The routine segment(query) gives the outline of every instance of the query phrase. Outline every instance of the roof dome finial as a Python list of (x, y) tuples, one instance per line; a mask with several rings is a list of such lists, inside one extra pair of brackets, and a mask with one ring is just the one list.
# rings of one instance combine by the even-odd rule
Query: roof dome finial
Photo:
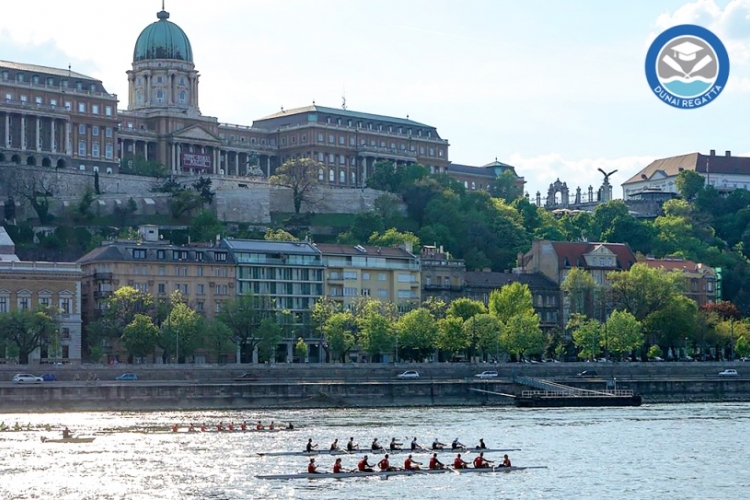
[(170, 15), (168, 14), (170, 13), (165, 10), (165, 0), (162, 0), (162, 7), (161, 11), (157, 13), (157, 18), (160, 20), (164, 20), (168, 19)]

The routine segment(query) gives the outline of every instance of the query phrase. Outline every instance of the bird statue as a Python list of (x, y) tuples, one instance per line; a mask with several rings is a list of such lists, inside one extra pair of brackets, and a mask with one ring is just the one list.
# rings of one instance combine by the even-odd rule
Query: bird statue
[(609, 182), (609, 177), (618, 171), (619, 170), (614, 170), (608, 173), (603, 170), (604, 169), (599, 168), (598, 169), (604, 176), (604, 184), (608, 184)]

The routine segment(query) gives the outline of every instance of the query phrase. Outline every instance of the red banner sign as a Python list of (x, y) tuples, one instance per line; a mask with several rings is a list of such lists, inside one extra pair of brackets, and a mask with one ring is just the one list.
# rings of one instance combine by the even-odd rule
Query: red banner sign
[(181, 153), (181, 164), (183, 168), (195, 168), (202, 169), (211, 170), (212, 164), (212, 160), (211, 155), (191, 153)]

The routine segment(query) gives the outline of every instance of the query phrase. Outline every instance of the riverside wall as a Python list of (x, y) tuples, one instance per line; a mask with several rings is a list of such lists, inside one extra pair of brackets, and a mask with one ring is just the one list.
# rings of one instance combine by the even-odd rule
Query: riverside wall
[[(642, 396), (645, 403), (723, 402), (750, 401), (750, 376), (750, 367), (745, 363), (653, 363), (591, 364), (560, 364), (526, 365), (417, 364), (413, 365), (272, 365), (242, 366), (125, 366), (109, 367), (93, 366), (61, 367), (46, 370), (56, 374), (59, 381), (35, 385), (10, 384), (13, 373), (29, 371), (29, 367), (4, 367), (0, 369), (0, 413), (35, 411), (242, 409), (265, 408), (303, 408), (441, 406), (490, 406), (513, 405), (513, 398), (488, 393), (518, 394), (526, 388), (513, 383), (514, 375), (542, 378), (577, 387), (602, 390), (616, 382), (618, 389), (631, 389)], [(396, 375), (406, 369), (416, 369), (421, 373), (418, 380), (397, 380)], [(487, 369), (496, 369), (500, 375), (497, 379), (480, 380), (472, 375)], [(138, 382), (117, 382), (114, 377), (127, 370), (138, 374)], [(718, 377), (717, 372), (732, 366), (740, 373), (740, 377)], [(596, 369), (598, 376), (592, 379), (576, 377), (576, 373), (584, 369)], [(249, 372), (255, 380), (237, 383), (234, 378)]]

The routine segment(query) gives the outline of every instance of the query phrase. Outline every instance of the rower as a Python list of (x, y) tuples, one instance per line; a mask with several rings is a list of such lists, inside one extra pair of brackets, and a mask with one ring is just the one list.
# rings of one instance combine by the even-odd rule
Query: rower
[(507, 454), (505, 454), (504, 457), (503, 464), (502, 462), (502, 467), (511, 467), (511, 462)]
[(387, 453), (382, 460), (378, 463), (378, 467), (379, 467), (381, 471), (394, 471), (398, 469), (394, 466), (390, 466), (389, 461), (389, 456)]
[(178, 426), (177, 424), (173, 424), (171, 427), (172, 432), (178, 432), (179, 427)]
[(294, 428), (293, 424), (290, 422), (287, 427), (287, 430), (293, 430)]
[(205, 424), (202, 424), (200, 427), (200, 431), (202, 432), (206, 432), (207, 430), (207, 428)]
[(272, 430), (274, 429), (274, 421), (271, 421), (270, 426), (269, 424), (269, 429)]
[(309, 438), (305, 449), (306, 452), (315, 452), (318, 445), (312, 443), (312, 438)]
[(190, 424), (189, 425), (188, 432), (196, 432), (196, 431), (192, 423)]
[(461, 449), (465, 449), (465, 445), (459, 442), (458, 438), (455, 438), (452, 443), (451, 445), (451, 449), (454, 450)]
[(342, 471), (342, 460), (341, 458), (337, 458), (333, 466), (333, 473), (341, 473)]
[(361, 472), (373, 472), (372, 465), (368, 463), (368, 457), (366, 454), (363, 459), (358, 462), (358, 470)]
[(378, 442), (378, 438), (374, 438), (374, 439), (371, 446), (371, 451), (381, 451), (384, 449), (383, 448)]
[(315, 463), (315, 458), (310, 458), (310, 461), (308, 465), (308, 469), (307, 472), (312, 474), (314, 473), (318, 473), (317, 466)]
[(402, 449), (402, 447), (403, 443), (397, 442), (395, 437), (393, 437), (391, 442), (388, 448), (392, 451), (397, 451)]
[(444, 464), (439, 461), (437, 455), (437, 453), (433, 453), (431, 459), (430, 457), (429, 465), (429, 469), (432, 470), (440, 469), (444, 469)]
[(232, 423), (231, 421), (229, 425), (228, 423), (227, 430), (229, 431), (233, 431), (234, 429), (233, 421)]
[(64, 439), (68, 439), (72, 438), (72, 435), (70, 431), (66, 425), (62, 431), (62, 438)]
[(404, 465), (404, 470), (420, 470), (419, 464), (420, 465), (422, 464), (412, 459), (412, 455), (410, 453), (406, 459), (405, 458)]
[(476, 449), (483, 449), (481, 450), (487, 449), (487, 448), (483, 440), (483, 438), (480, 438), (479, 443), (476, 447)]
[(453, 465), (454, 469), (463, 469), (470, 463), (463, 460), (460, 453), (459, 452), (454, 460)]
[(219, 422), (219, 424), (217, 424), (217, 431), (222, 432), (220, 431), (224, 431), (224, 427), (222, 422)]
[(256, 425), (256, 430), (263, 430), (264, 427), (263, 426), (260, 420), (259, 420)]
[(423, 450), (424, 450), (424, 447), (420, 446), (422, 445), (419, 445), (416, 437), (414, 437), (412, 441), (410, 446), (412, 451)]
[(359, 449), (359, 445), (354, 443), (354, 438), (352, 437), (350, 437), (350, 439), (347, 444), (347, 451), (354, 451), (358, 449)]
[(338, 439), (335, 439), (330, 446), (330, 451), (340, 451), (340, 449), (338, 443)]
[(473, 460), (474, 468), (489, 468), (490, 466), (490, 461), (484, 458), (483, 452), (482, 452)]
[(246, 431), (247, 429), (247, 425), (245, 421), (243, 421), (240, 425), (241, 432), (242, 431)]
[(440, 450), (444, 449), (445, 445), (438, 440), (436, 437), (432, 444), (432, 449), (435, 450)]

